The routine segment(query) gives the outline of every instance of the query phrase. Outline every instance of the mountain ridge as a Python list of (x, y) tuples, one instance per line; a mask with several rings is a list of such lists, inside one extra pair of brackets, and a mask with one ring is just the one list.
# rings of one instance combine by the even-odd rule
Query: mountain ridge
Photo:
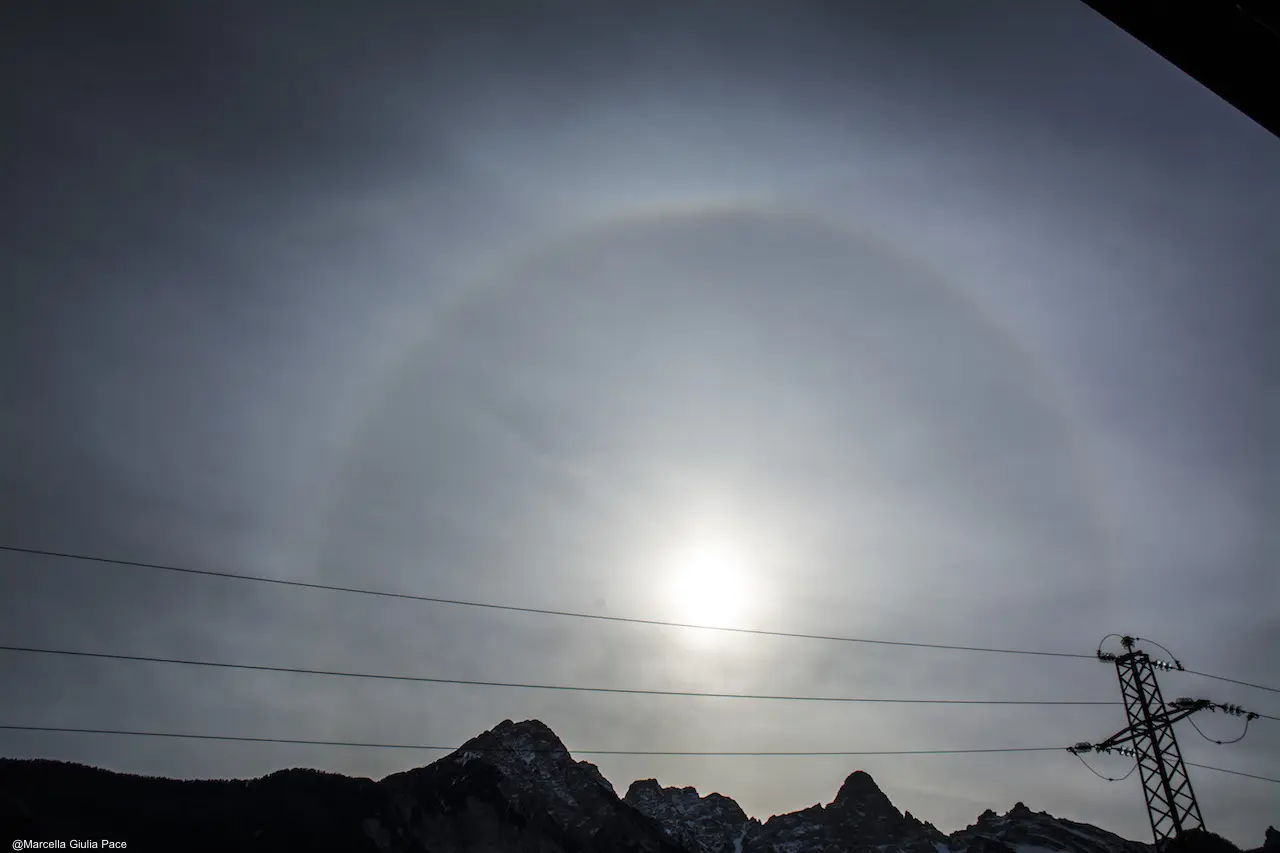
[[(14, 838), (105, 838), (129, 841), (129, 849), (170, 849), (178, 838), (186, 850), (276, 850), (287, 848), (377, 853), (515, 851), (533, 853), (938, 853), (1153, 853), (1153, 848), (1095, 827), (1033, 811), (1020, 802), (1002, 816), (988, 809), (973, 824), (949, 834), (897, 808), (865, 770), (850, 772), (830, 802), (761, 820), (748, 815), (734, 799), (716, 792), (701, 796), (694, 787), (664, 787), (655, 779), (636, 780), (621, 797), (593, 763), (576, 760), (551, 729), (538, 720), (504, 721), (439, 760), (377, 780), (294, 767), (251, 780), (180, 780), (124, 774), (78, 764), (37, 759), (0, 759), (0, 827)], [(1203, 853), (1240, 853), (1231, 843), (1214, 835)], [(1271, 827), (1258, 853), (1280, 853), (1280, 835)]]

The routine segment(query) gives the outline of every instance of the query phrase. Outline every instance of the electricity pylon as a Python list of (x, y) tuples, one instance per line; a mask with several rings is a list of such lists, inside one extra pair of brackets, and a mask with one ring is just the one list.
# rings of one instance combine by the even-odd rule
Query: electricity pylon
[(1165, 706), (1154, 670), (1183, 670), (1179, 662), (1152, 661), (1144, 651), (1134, 649), (1135, 638), (1126, 636), (1121, 639), (1126, 653), (1119, 655), (1098, 651), (1099, 660), (1115, 663), (1129, 722), (1127, 727), (1098, 744), (1080, 743), (1068, 749), (1075, 754), (1091, 751), (1123, 754), (1134, 758), (1140, 772), (1150, 822), (1157, 851), (1165, 851), (1172, 843), (1181, 842), (1191, 830), (1204, 830), (1204, 823), (1171, 725), (1202, 709), (1221, 710), (1251, 719), (1258, 716), (1233, 705), (1219, 705), (1203, 699), (1179, 699)]

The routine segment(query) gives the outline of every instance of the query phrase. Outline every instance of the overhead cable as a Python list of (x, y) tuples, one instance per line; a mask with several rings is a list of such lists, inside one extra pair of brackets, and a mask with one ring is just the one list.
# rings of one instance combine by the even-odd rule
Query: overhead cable
[(1084, 758), (1078, 753), (1072, 752), (1081, 762), (1081, 763), (1095, 775), (1104, 780), (1110, 782), (1120, 782), (1126, 780), (1137, 769), (1138, 765), (1136, 761), (1127, 773), (1122, 777), (1108, 777), (1100, 773), (1086, 762)]
[(1205, 734), (1199, 727), (1191, 717), (1187, 717), (1187, 720), (1202, 738), (1218, 745), (1234, 744), (1243, 739), (1247, 734), (1250, 720), (1246, 719), (1243, 732), (1239, 736), (1232, 740), (1224, 741), (1213, 738)]
[(818, 702), (900, 704), (989, 705), (1028, 705), (1111, 706), (1122, 705), (1119, 701), (1064, 700), (923, 699), (810, 696), (706, 692), (608, 687), (537, 684), (370, 673), (208, 661), (4, 645), (0, 645), (2, 651), (219, 668), (310, 675), (427, 683), (582, 692), (691, 697)]
[(232, 572), (216, 571), (4, 545), (0, 544), (0, 551), (10, 552), (149, 569), (201, 576), (215, 577), (284, 586), (449, 605), (612, 622), (627, 623), (796, 639), (803, 639), (917, 648), (1095, 660), (1095, 655), (1085, 654), (886, 640), (730, 627), (700, 625), (662, 620), (647, 619), (489, 603), (273, 578)]
[(1181, 670), (1186, 674), (1195, 675), (1211, 679), (1276, 693), (1280, 693), (1280, 688), (1271, 687), (1259, 684), (1191, 670)]
[(1189, 762), (1183, 762), (1188, 766), (1249, 778), (1276, 783), (1280, 784), (1280, 778), (1275, 778), (1252, 774), (1216, 767)]
[[(1058, 751), (1062, 747), (1029, 747), (962, 749), (845, 751), (664, 751), (642, 750), (567, 750), (544, 748), (523, 748), (467, 745), (467, 751), (508, 753), (561, 754), (567, 752), (576, 755), (688, 756), (692, 757), (737, 756), (765, 757), (810, 756), (932, 755), (1041, 752)], [(6, 730), (172, 738), (327, 746), (455, 752), (461, 750), (462, 746), (448, 746), (315, 740), (105, 729), (11, 725), (0, 724), (0, 730)]]
[[(802, 757), (900, 755), (941, 755), (1051, 752), (1061, 751), (1061, 746), (965, 749), (846, 751), (701, 751), (603, 750), (572, 750), (570, 754), (587, 755), (686, 756), (691, 757)], [(365, 748), (457, 752), (462, 747), (425, 745), (294, 739), (201, 734), (0, 724), (0, 730), (171, 738), (223, 741)], [(1280, 784), (1280, 779), (1194, 763), (1186, 762), (1187, 766)], [(478, 747), (467, 747), (473, 751), (557, 754), (571, 751), (555, 749), (519, 749), (511, 747)]]

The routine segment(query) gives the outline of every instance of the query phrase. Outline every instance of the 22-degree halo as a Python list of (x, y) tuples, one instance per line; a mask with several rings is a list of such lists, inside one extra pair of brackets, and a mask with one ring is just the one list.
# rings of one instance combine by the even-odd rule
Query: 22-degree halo
[[(452, 287), (443, 306), (423, 319), (421, 333), (405, 345), (404, 353), (371, 398), (374, 402), (359, 419), (349, 441), (347, 459), (354, 460), (387, 447), (383, 427), (400, 417), (399, 402), (416, 393), (430, 397), (431, 375), (447, 368), (444, 349), (450, 343), (484, 347), (485, 337), (545, 320), (552, 305), (572, 320), (574, 309), (620, 301), (621, 320), (628, 309), (661, 319), (681, 306), (696, 316), (749, 315), (783, 294), (778, 322), (818, 318), (825, 326), (814, 335), (841, 335), (873, 342), (860, 355), (873, 355), (898, 333), (892, 310), (869, 311), (866, 292), (895, 303), (899, 313), (940, 329), (963, 327), (959, 350), (987, 350), (986, 363), (999, 365), (1000, 381), (1015, 383), (1022, 398), (1020, 417), (1047, 422), (1058, 446), (1049, 449), (1059, 460), (1089, 541), (1076, 543), (1083, 556), (1081, 571), (1108, 572), (1106, 522), (1098, 506), (1088, 456), (1048, 376), (1037, 369), (1035, 357), (987, 310), (918, 259), (904, 256), (884, 240), (824, 219), (755, 202), (653, 208), (569, 231), (514, 256), (496, 259), (489, 270)], [(358, 466), (349, 466), (331, 493), (330, 530), (339, 530), (353, 505), (363, 504)], [(731, 299), (700, 283), (735, 255), (732, 262), (756, 277)], [(817, 271), (831, 282), (844, 275), (847, 285), (837, 310), (824, 312), (805, 280)], [(628, 273), (647, 264), (687, 269), (685, 281), (625, 281)], [(844, 370), (852, 376), (866, 365), (828, 363), (816, 370), (829, 380), (821, 393), (838, 395), (840, 387), (830, 380)], [(687, 401), (716, 386), (715, 370), (701, 375), (695, 365), (695, 378), (683, 392)], [(323, 561), (338, 566), (346, 555), (333, 539), (322, 548)], [(739, 354), (745, 337), (729, 330), (730, 349)], [(638, 321), (626, 340), (647, 340)], [(595, 341), (612, 336), (613, 329), (596, 329)], [(858, 277), (848, 272), (854, 268), (875, 270)], [(858, 328), (840, 325), (861, 315)], [(509, 316), (494, 323), (491, 318), (505, 309)], [(904, 371), (910, 386), (911, 364), (896, 368)], [(784, 276), (787, 259), (795, 269)]]

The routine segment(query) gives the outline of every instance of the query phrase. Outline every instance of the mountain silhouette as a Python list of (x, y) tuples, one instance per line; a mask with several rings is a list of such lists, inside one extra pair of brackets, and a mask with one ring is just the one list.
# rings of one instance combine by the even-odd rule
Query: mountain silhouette
[[(189, 781), (137, 776), (58, 761), (0, 759), (0, 836), (34, 840), (106, 839), (125, 842), (128, 850), (243, 851), (301, 850), (332, 853), (676, 853), (1155, 853), (1153, 848), (1090, 826), (1032, 811), (1020, 802), (1002, 816), (988, 809), (970, 826), (948, 835), (896, 808), (867, 772), (851, 772), (831, 802), (761, 821), (748, 817), (734, 800), (717, 792), (702, 796), (693, 788), (663, 787), (654, 779), (635, 781), (622, 798), (593, 764), (575, 760), (552, 730), (538, 720), (505, 721), (431, 764), (374, 781), (314, 770), (286, 769), (258, 779)], [(1199, 833), (1179, 853), (1241, 853), (1233, 844), (1211, 833)], [(1280, 834), (1269, 828), (1258, 853), (1280, 853)]]

